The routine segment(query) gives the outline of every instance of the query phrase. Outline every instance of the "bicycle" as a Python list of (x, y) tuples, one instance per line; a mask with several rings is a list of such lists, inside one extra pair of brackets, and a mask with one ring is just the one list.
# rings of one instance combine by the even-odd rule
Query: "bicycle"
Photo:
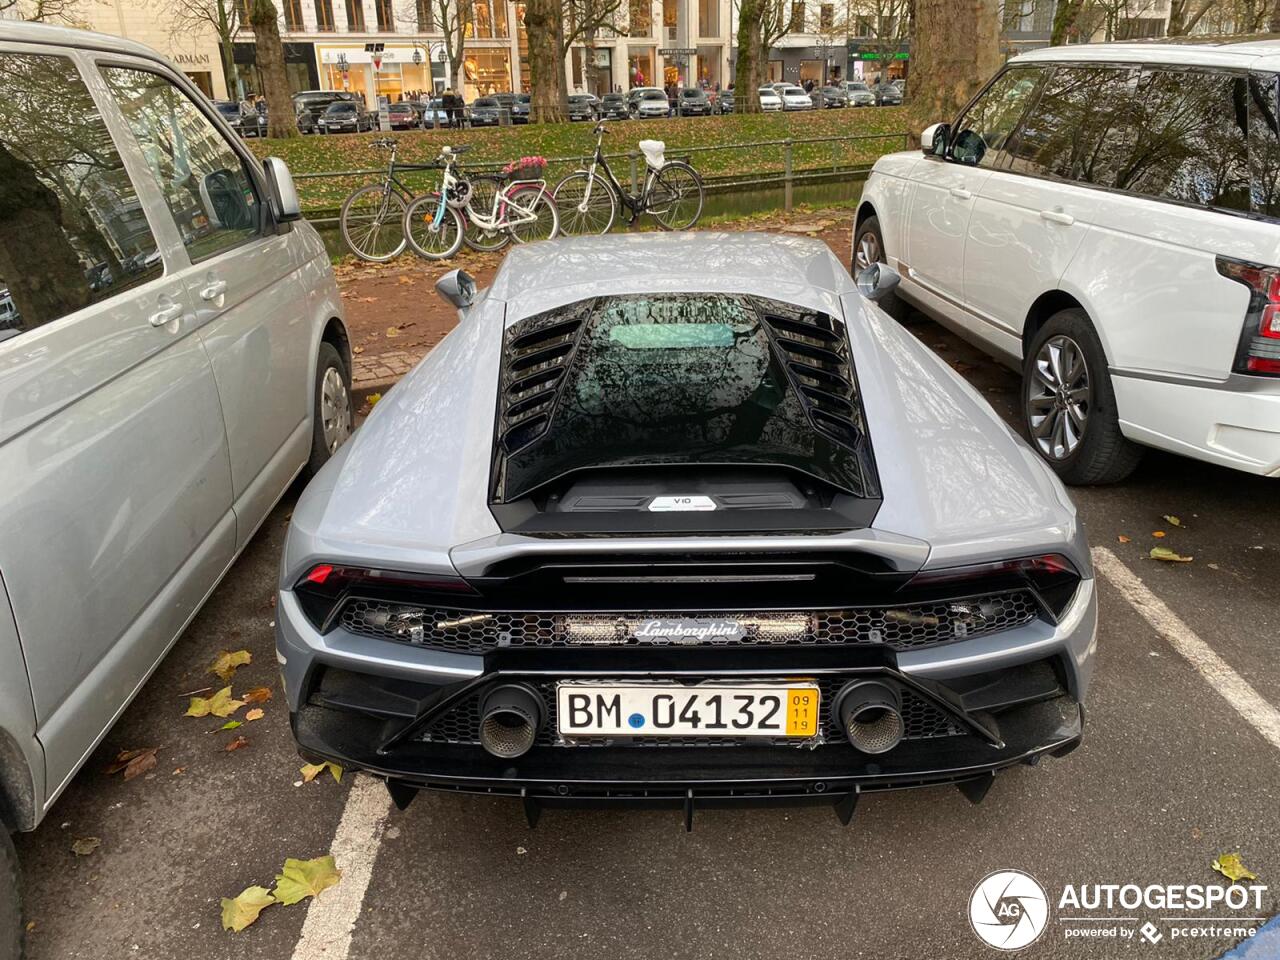
[(690, 164), (681, 160), (665, 161), (665, 145), (660, 141), (641, 140), (639, 145), (646, 162), (646, 172), (642, 190), (636, 196), (626, 192), (610, 168), (602, 149), (602, 143), (606, 128), (603, 122), (595, 126), (597, 141), (594, 155), (589, 167), (569, 174), (558, 183), (553, 193), (560, 216), (562, 233), (571, 236), (605, 234), (612, 228), (617, 217), (620, 204), (630, 211), (629, 224), (634, 224), (641, 215), (648, 213), (666, 230), (678, 231), (692, 228), (700, 217), (704, 202), (704, 189), (700, 176)]
[[(438, 260), (453, 256), (465, 240), (473, 249), (498, 250), (512, 240), (522, 243), (555, 237), (559, 229), (559, 219), (555, 204), (547, 192), (545, 179), (523, 176), (527, 168), (513, 165), (501, 174), (477, 179), (497, 187), (488, 202), (488, 213), (477, 207), (476, 201), (481, 199), (470, 179), (456, 169), (456, 158), (468, 148), (444, 146), (439, 158), (443, 168), (440, 190), (417, 198), (406, 209), (403, 219), (403, 232), (411, 249), (425, 259)], [(468, 225), (477, 228), (478, 235), (468, 236)]]
[(352, 192), (343, 203), (340, 214), (340, 232), (347, 245), (358, 258), (371, 262), (387, 262), (404, 252), (406, 242), (402, 226), (404, 213), (415, 195), (397, 176), (398, 172), (438, 169), (438, 164), (409, 164), (397, 163), (396, 155), (398, 144), (396, 139), (387, 137), (371, 141), (373, 146), (392, 151), (387, 172), (381, 183), (367, 185)]

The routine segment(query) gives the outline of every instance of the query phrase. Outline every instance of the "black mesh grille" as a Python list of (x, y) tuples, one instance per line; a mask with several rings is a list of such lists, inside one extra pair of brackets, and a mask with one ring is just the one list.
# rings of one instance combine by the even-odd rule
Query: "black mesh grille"
[[(420, 606), (383, 600), (354, 598), (344, 603), (339, 624), (352, 633), (454, 652), (481, 653), (504, 647), (550, 647), (704, 645), (742, 646), (884, 644), (901, 651), (982, 636), (1026, 624), (1039, 616), (1039, 609), (1030, 591), (1018, 590), (1005, 593), (900, 606), (801, 611), (542, 613), (493, 612)], [(672, 636), (672, 622), (691, 624), (704, 635)]]
[[(791, 738), (655, 737), (614, 737), (576, 738), (571, 742), (561, 741), (557, 732), (557, 705), (555, 683), (548, 681), (536, 685), (543, 699), (547, 718), (537, 736), (536, 744), (543, 746), (580, 747), (603, 746), (665, 747), (793, 746), (813, 742)], [(479, 743), (480, 706), (483, 692), (468, 697), (431, 723), (423, 732), (421, 739), (430, 742), (469, 745)], [(933, 704), (909, 690), (903, 690), (902, 713), (906, 740), (930, 739), (960, 735), (966, 731), (958, 723)], [(847, 677), (821, 679), (817, 681), (821, 694), (819, 745), (852, 749), (843, 733), (831, 718), (831, 705), (837, 692), (848, 681)]]

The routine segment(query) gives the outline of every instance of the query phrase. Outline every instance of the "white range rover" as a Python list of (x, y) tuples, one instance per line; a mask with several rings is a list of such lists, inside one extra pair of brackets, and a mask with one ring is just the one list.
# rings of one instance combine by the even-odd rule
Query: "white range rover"
[(878, 160), (864, 190), (853, 234), (854, 271), (878, 260), (901, 273), (900, 295), (967, 339), (1022, 369), (1024, 422), (1038, 450), (1068, 483), (1114, 483), (1133, 470), (1145, 444), (1265, 476), (1280, 476), (1280, 143), (1277, 136), (1277, 75), (1280, 71), (1280, 40), (1209, 45), (1104, 45), (1049, 48), (1013, 58), (951, 123), (934, 124), (922, 133), (922, 151), (892, 154)]

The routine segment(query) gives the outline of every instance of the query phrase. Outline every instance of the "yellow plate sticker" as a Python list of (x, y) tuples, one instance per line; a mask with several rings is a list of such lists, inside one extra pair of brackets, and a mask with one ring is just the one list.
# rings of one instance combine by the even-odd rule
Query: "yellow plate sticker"
[(807, 737), (816, 735), (818, 731), (820, 692), (816, 687), (802, 687), (787, 689), (786, 737)]

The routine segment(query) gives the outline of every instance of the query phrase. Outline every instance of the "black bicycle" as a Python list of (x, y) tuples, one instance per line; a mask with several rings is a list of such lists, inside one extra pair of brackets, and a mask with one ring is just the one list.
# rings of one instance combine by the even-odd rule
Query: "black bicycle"
[(439, 164), (406, 164), (397, 162), (397, 139), (388, 137), (370, 141), (373, 146), (390, 150), (390, 162), (383, 181), (357, 189), (346, 198), (340, 212), (340, 232), (347, 245), (358, 258), (372, 262), (387, 262), (404, 252), (406, 241), (402, 225), (405, 211), (416, 195), (397, 177), (401, 172), (439, 169)]
[(645, 158), (646, 172), (640, 194), (634, 195), (624, 189), (610, 168), (602, 149), (602, 141), (607, 128), (603, 122), (595, 126), (597, 142), (593, 159), (588, 167), (569, 174), (558, 183), (553, 193), (560, 218), (560, 232), (565, 235), (580, 236), (607, 233), (614, 225), (620, 206), (626, 207), (630, 214), (629, 223), (634, 224), (641, 215), (648, 213), (666, 230), (684, 230), (693, 227), (701, 216), (704, 200), (704, 190), (700, 175), (685, 161), (664, 159), (665, 145), (660, 141), (640, 141), (639, 146)]

